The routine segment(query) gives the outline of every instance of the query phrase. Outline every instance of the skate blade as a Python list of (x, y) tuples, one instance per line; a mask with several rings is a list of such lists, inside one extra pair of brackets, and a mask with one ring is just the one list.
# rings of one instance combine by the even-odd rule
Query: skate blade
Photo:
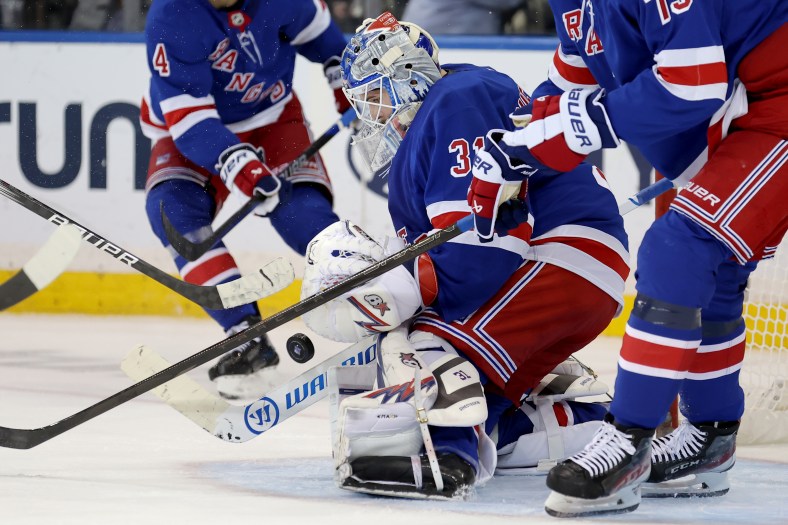
[(246, 375), (230, 375), (220, 376), (214, 379), (214, 383), (217, 391), (220, 396), (232, 404), (237, 404), (244, 405), (258, 400), (260, 396), (276, 387), (280, 378), (275, 366), (261, 369), (252, 374)]
[(643, 498), (681, 498), (704, 497), (714, 497), (721, 496), (727, 493), (730, 487), (726, 473), (709, 473), (697, 474), (659, 483), (643, 483), (641, 486)]
[(545, 502), (545, 512), (550, 516), (562, 518), (584, 517), (604, 514), (608, 515), (625, 513), (633, 511), (638, 508), (641, 500), (639, 488), (633, 488), (629, 487), (609, 496), (596, 499), (587, 499), (568, 496), (552, 491)]

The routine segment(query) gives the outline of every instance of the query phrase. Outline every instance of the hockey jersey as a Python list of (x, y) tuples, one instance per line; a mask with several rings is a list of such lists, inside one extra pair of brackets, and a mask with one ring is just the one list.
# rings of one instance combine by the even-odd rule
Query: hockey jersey
[(708, 159), (708, 151), (724, 138), (730, 121), (746, 112), (746, 95), (735, 80), (737, 67), (744, 56), (763, 39), (788, 20), (788, 3), (783, 0), (712, 0), (700, 2), (689, 0), (550, 0), (560, 41), (548, 74), (550, 79), (534, 91), (534, 97), (559, 93), (570, 88), (600, 86), (609, 91), (604, 103), (614, 129), (621, 139), (637, 147), (662, 174), (683, 184), (695, 175)]
[(208, 0), (156, 0), (148, 13), (145, 35), (149, 68), (151, 72), (150, 87), (141, 107), (141, 119), (146, 135), (154, 140), (169, 135), (183, 154), (196, 163), (212, 171), (221, 152), (239, 142), (235, 134), (257, 128), (275, 122), (292, 96), (292, 84), (296, 52), (314, 62), (324, 62), (333, 56), (340, 56), (346, 43), (343, 35), (331, 19), (329, 11), (323, 0), (242, 0), (230, 9), (215, 9)]
[[(621, 302), (628, 269), (627, 237), (614, 198), (600, 173), (586, 164), (560, 177), (542, 177), (537, 174), (529, 180), (528, 195), (534, 221), (488, 243), (481, 243), (474, 232), (467, 232), (429, 252), (437, 279), (437, 297), (431, 305), (445, 321), (457, 320), (470, 314), (492, 297), (523, 262), (537, 257), (582, 275)], [(448, 226), (470, 213), (466, 198), (471, 176), (471, 163), (474, 150), (482, 147), (485, 134), (492, 128), (512, 128), (508, 114), (528, 99), (512, 79), (491, 69), (465, 64), (442, 65), (449, 73), (431, 88), (394, 157), (389, 173), (389, 211), (399, 236), (412, 243), (437, 230)]]

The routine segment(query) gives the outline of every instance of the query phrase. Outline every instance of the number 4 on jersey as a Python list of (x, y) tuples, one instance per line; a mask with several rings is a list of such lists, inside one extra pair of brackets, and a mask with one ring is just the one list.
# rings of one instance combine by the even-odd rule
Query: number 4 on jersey
[(158, 72), (160, 76), (165, 77), (170, 76), (170, 67), (169, 62), (167, 56), (165, 47), (163, 43), (158, 43), (156, 46), (153, 57), (153, 68)]

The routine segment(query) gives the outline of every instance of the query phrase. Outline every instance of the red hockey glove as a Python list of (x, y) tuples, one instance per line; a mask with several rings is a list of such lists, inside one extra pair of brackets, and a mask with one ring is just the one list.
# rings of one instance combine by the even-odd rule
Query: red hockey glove
[(342, 74), (340, 66), (340, 58), (334, 55), (323, 64), (323, 69), (329, 85), (333, 89), (335, 101), (335, 106), (339, 114), (344, 114), (346, 110), (351, 108), (350, 102), (345, 95), (342, 89)]
[(485, 138), (483, 148), (476, 152), (473, 162), (472, 172), (473, 176), (468, 192), (467, 199), (469, 205), (474, 216), (475, 231), (482, 242), (488, 242), (492, 240), (496, 227), (496, 221), (501, 204), (518, 194), (522, 184), (530, 175), (538, 170), (519, 159), (510, 157), (504, 149), (506, 146), (501, 140), (506, 130), (491, 130)]
[(571, 171), (592, 152), (605, 147), (617, 147), (619, 141), (611, 125), (602, 101), (605, 95), (604, 90), (573, 89), (560, 95), (550, 95), (532, 99), (529, 104), (515, 111), (511, 116), (515, 124), (525, 128), (508, 135), (504, 140), (511, 148), (512, 155), (525, 159), (528, 157), (522, 150), (528, 150), (533, 158), (540, 163), (559, 172)]
[(216, 167), (224, 184), (230, 191), (244, 200), (256, 194), (265, 198), (255, 210), (256, 214), (264, 216), (271, 212), (280, 203), (279, 194), (282, 187), (282, 181), (262, 162), (260, 153), (250, 144), (240, 143), (225, 150), (219, 157), (219, 162)]

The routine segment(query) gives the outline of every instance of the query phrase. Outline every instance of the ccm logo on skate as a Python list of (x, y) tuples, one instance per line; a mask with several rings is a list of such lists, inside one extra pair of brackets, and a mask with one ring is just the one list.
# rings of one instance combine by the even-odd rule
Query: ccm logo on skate
[[(80, 230), (83, 240), (93, 245), (97, 248), (111, 255), (121, 262), (133, 267), (140, 260), (117, 246), (99, 237), (92, 233), (88, 232), (78, 224), (72, 223)], [(70, 224), (69, 220), (61, 216), (54, 214), (47, 220), (55, 225)]]

